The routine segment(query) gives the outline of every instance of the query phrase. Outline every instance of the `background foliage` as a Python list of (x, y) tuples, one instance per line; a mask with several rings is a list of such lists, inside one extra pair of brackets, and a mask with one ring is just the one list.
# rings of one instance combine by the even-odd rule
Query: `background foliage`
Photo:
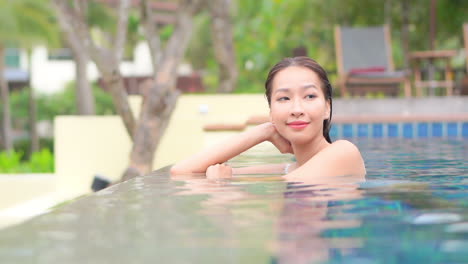
[[(54, 117), (58, 115), (76, 115), (77, 113), (75, 86), (75, 82), (71, 82), (65, 87), (63, 91), (51, 94), (40, 94), (36, 95), (37, 109), (38, 115), (37, 117), (39, 121), (44, 120), (53, 120)], [(27, 128), (28, 108), (28, 94), (30, 89), (22, 89), (11, 93), (10, 101), (12, 112), (12, 119), (15, 120), (16, 128)], [(110, 95), (97, 85), (98, 84), (93, 83), (93, 93), (95, 97), (96, 105), (96, 115), (116, 114)]]
[[(239, 77), (236, 93), (262, 93), (264, 80), (270, 67), (283, 57), (292, 56), (292, 50), (297, 47), (302, 46), (306, 47), (309, 56), (317, 60), (328, 71), (333, 82), (336, 76), (336, 63), (333, 32), (336, 25), (349, 26), (367, 26), (389, 24), (392, 32), (393, 55), (396, 68), (400, 70), (403, 66), (403, 55), (401, 39), (403, 4), (403, 0), (330, 0), (326, 1), (318, 0), (263, 0), (257, 1), (239, 0), (233, 2), (232, 12), (234, 31), (234, 37)], [(461, 0), (439, 1), (437, 3), (437, 22), (436, 49), (461, 49), (463, 45), (462, 32), (462, 24), (468, 22), (468, 1)], [(196, 28), (187, 59), (195, 68), (203, 73), (208, 92), (215, 92), (217, 83), (217, 65), (213, 55), (210, 34), (210, 22), (208, 14), (197, 17)], [(430, 6), (431, 0), (408, 1), (409, 9), (409, 45), (411, 51), (429, 49), (429, 28)], [(454, 59), (454, 67), (463, 67), (464, 59), (462, 55)]]
[(54, 171), (54, 158), (52, 153), (49, 149), (45, 148), (40, 151), (33, 153), (31, 157), (26, 162), (23, 157), (23, 152), (19, 151), (15, 151), (10, 153), (0, 152), (0, 173), (50, 173)]

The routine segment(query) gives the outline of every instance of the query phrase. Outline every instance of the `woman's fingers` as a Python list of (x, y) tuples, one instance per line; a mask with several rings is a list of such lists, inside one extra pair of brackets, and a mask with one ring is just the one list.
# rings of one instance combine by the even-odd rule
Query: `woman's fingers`
[(212, 179), (227, 178), (231, 178), (232, 176), (232, 169), (230, 166), (223, 164), (216, 164), (208, 167), (206, 174), (207, 178)]
[(279, 137), (274, 141), (272, 142), (278, 149), (281, 153), (285, 154), (286, 153), (292, 153), (292, 147), (290, 143), (285, 139), (281, 137)]
[(273, 125), (273, 126), (275, 129), (274, 130), (270, 136), (270, 142), (274, 144), (277, 149), (282, 153), (293, 153), (292, 147), (289, 141), (287, 140), (282, 136), (281, 136)]

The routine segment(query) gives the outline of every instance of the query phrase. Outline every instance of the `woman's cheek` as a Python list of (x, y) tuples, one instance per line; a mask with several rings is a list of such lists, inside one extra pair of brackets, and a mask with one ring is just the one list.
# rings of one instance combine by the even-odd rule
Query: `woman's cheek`
[(287, 139), (288, 140), (289, 140), (288, 131), (288, 127), (284, 121), (282, 122), (278, 122), (278, 125), (275, 125), (278, 133), (283, 137)]

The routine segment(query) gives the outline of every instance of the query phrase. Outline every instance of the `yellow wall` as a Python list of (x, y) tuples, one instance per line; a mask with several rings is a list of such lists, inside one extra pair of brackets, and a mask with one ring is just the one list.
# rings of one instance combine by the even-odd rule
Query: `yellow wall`
[(105, 175), (113, 179), (117, 179), (118, 174), (122, 172), (128, 161), (128, 154), (130, 147), (130, 140), (123, 127), (121, 119), (117, 116), (94, 116), (90, 117), (74, 116), (60, 116), (55, 118), (54, 126), (55, 148), (55, 172), (57, 176), (57, 190), (66, 193), (71, 197), (77, 196), (90, 191), (92, 180), (95, 174), (100, 174)]
[(13, 175), (4, 174), (0, 175), (0, 210), (4, 209), (40, 196), (53, 192), (55, 189), (55, 184), (56, 176), (52, 174), (41, 174), (38, 173), (34, 174), (11, 174)]
[[(131, 143), (119, 116), (60, 116), (55, 119), (55, 156), (57, 180), (57, 188), (62, 192), (66, 192), (71, 197), (89, 192), (94, 174), (102, 174), (113, 180), (118, 180), (128, 163), (128, 158), (131, 147)], [(169, 165), (198, 151), (209, 143), (203, 129), (203, 125), (209, 123), (243, 123), (252, 115), (263, 115), (268, 113), (268, 106), (263, 94), (254, 94), (250, 95), (184, 95), (179, 98), (178, 102), (155, 156), (154, 169)], [(132, 109), (139, 110), (140, 98), (131, 98)], [(205, 114), (200, 113), (200, 110), (206, 110)]]
[[(218, 123), (239, 124), (243, 124), (251, 115), (267, 114), (269, 110), (266, 100), (262, 94), (256, 94), (252, 95), (186, 95), (181, 97), (178, 102), (173, 114), (167, 130), (162, 139), (161, 144), (156, 153), (155, 160), (155, 169), (171, 164), (198, 151), (206, 145), (205, 139), (206, 137), (202, 127), (206, 124)], [(207, 114), (201, 114), (199, 109), (207, 109)]]

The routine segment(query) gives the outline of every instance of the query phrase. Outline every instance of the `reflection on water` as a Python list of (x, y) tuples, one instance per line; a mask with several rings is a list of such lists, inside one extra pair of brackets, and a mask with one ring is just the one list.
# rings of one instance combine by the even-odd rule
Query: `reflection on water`
[[(17, 226), (0, 231), (0, 263), (262, 263), (462, 263), (468, 261), (468, 183), (468, 143), (464, 141), (432, 140), (357, 141), (366, 162), (368, 176), (365, 182), (346, 177), (303, 183), (286, 182), (279, 175), (245, 175), (226, 180), (208, 180), (201, 176), (187, 176), (170, 179), (166, 169), (114, 186), (69, 204)], [(231, 162), (233, 166), (272, 162), (289, 162), (292, 157), (249, 152)]]

